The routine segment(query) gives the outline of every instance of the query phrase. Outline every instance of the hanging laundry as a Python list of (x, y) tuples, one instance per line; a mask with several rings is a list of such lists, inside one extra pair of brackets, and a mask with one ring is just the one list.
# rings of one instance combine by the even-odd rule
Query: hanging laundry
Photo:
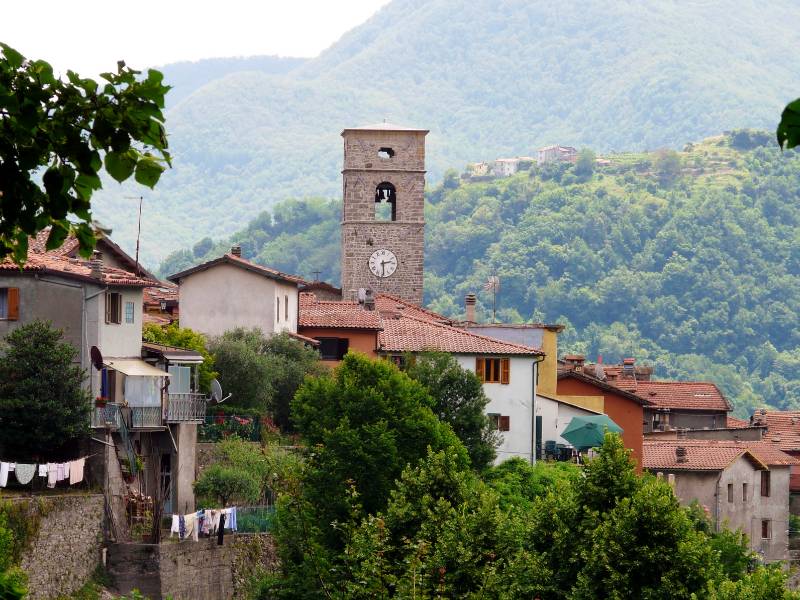
[(223, 510), (219, 516), (218, 538), (217, 545), (223, 545), (225, 517), (226, 516)]
[(198, 513), (201, 525), (200, 528), (200, 533), (206, 536), (211, 535), (212, 514), (212, 510), (206, 510), (200, 511)]
[(229, 510), (228, 524), (228, 528), (233, 531), (237, 531), (237, 511), (236, 507), (231, 507)]
[(6, 487), (7, 483), (10, 463), (4, 462), (0, 462), (0, 487)]
[(36, 464), (30, 464), (16, 463), (15, 474), (17, 480), (20, 484), (25, 485), (31, 482), (36, 471)]
[(68, 463), (69, 469), (69, 481), (70, 485), (74, 485), (83, 481), (84, 472), (85, 464), (85, 458), (81, 458)]
[(47, 484), (48, 488), (54, 488), (56, 484), (57, 480), (57, 463), (47, 463), (47, 476), (48, 480)]
[(69, 478), (69, 463), (57, 463), (57, 472), (56, 481), (62, 481)]
[(216, 533), (219, 527), (221, 511), (217, 510), (211, 510), (211, 534)]
[(47, 464), (39, 464), (38, 467), (38, 475), (41, 477), (47, 477), (48, 472), (47, 469)]
[(178, 534), (180, 538), (180, 515), (172, 515), (172, 519), (170, 531), (170, 537), (173, 537), (175, 533), (179, 533)]
[(177, 518), (179, 518), (179, 538), (183, 540), (186, 536), (186, 529), (185, 516), (181, 515)]

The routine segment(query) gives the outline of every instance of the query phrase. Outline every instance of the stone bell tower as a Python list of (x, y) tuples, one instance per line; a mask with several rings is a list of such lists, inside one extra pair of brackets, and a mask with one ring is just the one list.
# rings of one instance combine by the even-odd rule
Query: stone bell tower
[(381, 123), (377, 125), (346, 129), (341, 134), (344, 139), (342, 243), (342, 294), (344, 299), (355, 299), (359, 288), (371, 288), (375, 293), (386, 292), (418, 304), (423, 302), (425, 137), (429, 131)]

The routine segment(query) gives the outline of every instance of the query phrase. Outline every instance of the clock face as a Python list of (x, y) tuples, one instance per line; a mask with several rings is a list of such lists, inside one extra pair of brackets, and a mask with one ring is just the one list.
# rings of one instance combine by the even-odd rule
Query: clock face
[(396, 270), (398, 263), (397, 258), (394, 253), (386, 249), (379, 249), (372, 253), (368, 262), (370, 270), (375, 276), (383, 278), (391, 276)]

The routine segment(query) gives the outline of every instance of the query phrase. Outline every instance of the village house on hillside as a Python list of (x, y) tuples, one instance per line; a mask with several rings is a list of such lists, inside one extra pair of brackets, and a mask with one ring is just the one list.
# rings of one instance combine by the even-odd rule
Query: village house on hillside
[(230, 253), (172, 275), (168, 279), (178, 285), (181, 325), (187, 327), (211, 337), (220, 335), (237, 327), (257, 328), (268, 335), (285, 331), (292, 333), (297, 333), (298, 303), (299, 286), (305, 282), (302, 278), (287, 274), (242, 258), (240, 246), (234, 246)]
[(789, 471), (798, 461), (780, 450), (775, 444), (767, 441), (744, 442), (700, 440), (677, 440), (673, 441), (648, 441), (644, 443), (644, 468), (658, 476), (666, 478), (683, 504), (687, 505), (696, 500), (704, 507), (717, 530), (725, 524), (731, 529), (741, 529), (748, 536), (751, 549), (761, 554), (766, 562), (782, 561), (788, 558)]
[(541, 148), (537, 151), (537, 164), (541, 166), (548, 163), (560, 161), (575, 162), (577, 159), (578, 152), (576, 148), (568, 146), (552, 145)]

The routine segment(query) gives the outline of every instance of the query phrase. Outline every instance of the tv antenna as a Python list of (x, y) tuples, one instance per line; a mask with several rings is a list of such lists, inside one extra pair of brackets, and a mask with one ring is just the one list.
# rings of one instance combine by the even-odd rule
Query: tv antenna
[(143, 196), (139, 195), (138, 198), (134, 196), (124, 196), (125, 199), (139, 199), (138, 216), (137, 236), (136, 241), (135, 259), (136, 267), (136, 275), (140, 276), (139, 250), (140, 246), (141, 223), (142, 211)]
[(495, 275), (490, 275), (487, 279), (486, 283), (483, 285), (483, 289), (487, 291), (492, 291), (493, 301), (493, 317), (492, 322), (496, 324), (496, 301), (497, 293), (500, 288), (500, 282), (499, 277)]
[(321, 273), (321, 271), (320, 270), (316, 270), (311, 272), (314, 274), (314, 280), (315, 282), (320, 281), (319, 277)]

